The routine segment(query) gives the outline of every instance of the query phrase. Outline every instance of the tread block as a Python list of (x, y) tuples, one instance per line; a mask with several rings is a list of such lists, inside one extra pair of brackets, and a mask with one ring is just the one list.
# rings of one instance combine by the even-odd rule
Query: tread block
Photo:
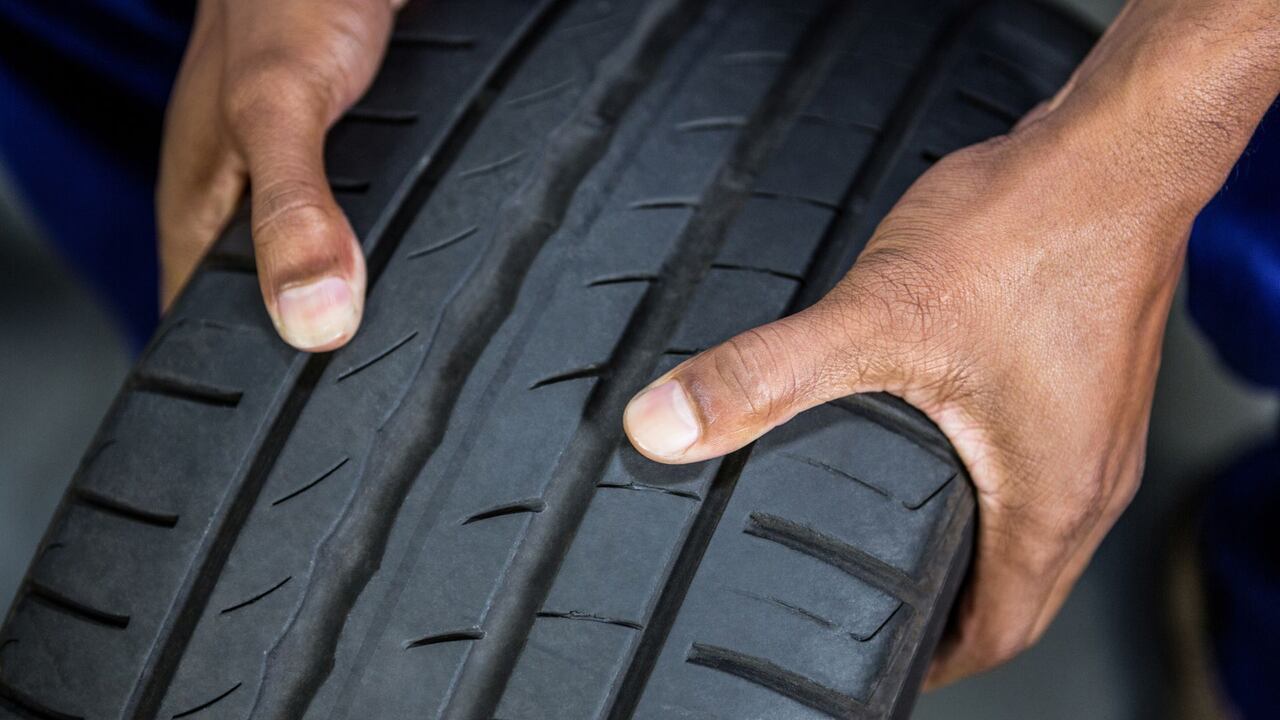
[(808, 270), (808, 262), (835, 216), (835, 211), (806, 202), (786, 199), (753, 197), (749, 200), (728, 231), (724, 244), (717, 256), (717, 262), (740, 267), (755, 267), (785, 275), (802, 276)]
[(757, 193), (816, 202), (833, 209), (838, 208), (849, 185), (874, 144), (875, 136), (860, 128), (800, 121), (794, 126), (780, 149), (756, 183)]
[[(417, 0), (401, 11), (385, 62), (369, 93), (331, 131), (325, 157), (337, 198), (375, 259), (363, 330), (349, 346), (319, 359), (298, 354), (276, 339), (256, 279), (247, 208), (243, 207), (182, 295), (100, 433), (0, 638), (0, 718), (243, 717), (251, 716), (491, 717), (802, 718), (901, 715), (969, 542), (971, 489), (941, 447), (908, 438), (921, 429), (883, 402), (815, 409), (728, 461), (672, 468), (647, 462), (620, 440), (615, 416), (629, 391), (690, 354), (792, 309), (797, 290), (828, 282), (814, 259), (852, 261), (880, 218), (937, 154), (985, 138), (1060, 84), (1090, 42), (1089, 34), (1046, 8), (998, 0), (971, 8), (957, 0), (889, 0), (847, 7), (837, 0)], [(138, 679), (145, 659), (158, 660), (154, 677)]]
[(503, 695), (495, 717), (528, 720), (555, 720), (602, 717), (606, 709), (612, 682), (625, 668), (626, 650), (637, 634), (635, 629), (589, 619), (555, 618), (542, 617), (535, 621), (518, 665)]
[(584, 613), (600, 617), (615, 618), (639, 624), (644, 621), (657, 590), (661, 587), (679, 546), (679, 539), (700, 503), (695, 496), (673, 495), (665, 487), (633, 486), (604, 486), (595, 494), (543, 607), (543, 611)]
[(50, 536), (50, 547), (39, 556), (31, 571), (31, 579), (82, 604), (129, 617), (132, 622), (150, 627), (159, 622), (168, 608), (165, 597), (147, 586), (149, 575), (161, 570), (174, 577), (185, 569), (184, 555), (197, 545), (199, 535), (195, 532), (178, 532), (144, 524), (80, 504), (74, 504), (55, 526)]
[(713, 267), (698, 288), (690, 306), (690, 310), (672, 337), (671, 347), (698, 350), (709, 348), (742, 332), (774, 320), (785, 311), (799, 284), (796, 280), (750, 270)]
[(225, 389), (238, 394), (259, 385), (268, 385), (282, 376), (295, 353), (276, 336), (265, 334), (261, 328), (250, 325), (232, 325), (219, 322), (184, 318), (165, 329), (156, 344), (142, 361), (137, 372), (148, 380), (163, 380), (178, 385), (199, 388)]
[[(88, 621), (51, 605), (25, 597), (17, 604), (6, 625), (6, 635), (19, 640), (6, 648), (0, 671), (0, 682), (43, 705), (73, 718), (117, 717), (123, 705), (123, 695), (140, 671), (145, 649), (152, 641), (147, 633), (122, 629)], [(109, 705), (103, 698), (121, 698)]]

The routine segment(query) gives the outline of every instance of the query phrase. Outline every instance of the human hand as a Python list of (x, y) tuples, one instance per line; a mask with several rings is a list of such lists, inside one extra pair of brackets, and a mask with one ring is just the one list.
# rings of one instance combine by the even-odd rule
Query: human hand
[(1275, 6), (1251, 2), (1137, 0), (1132, 3), (1062, 92), (1023, 121), (1014, 133), (948, 156), (923, 175), (884, 220), (852, 270), (825, 299), (795, 315), (752, 330), (683, 363), (631, 400), (623, 424), (637, 450), (658, 462), (693, 463), (735, 451), (808, 408), (848, 394), (885, 391), (901, 397), (927, 413), (952, 441), (975, 482), (979, 504), (978, 538), (970, 582), (928, 679), (934, 686), (992, 667), (1020, 653), (1043, 633), (1097, 547), (1138, 488), (1161, 340), (1192, 221), (1220, 184), (1280, 87), (1280, 46)]
[(323, 165), (323, 143), (328, 128), (367, 89), (382, 58), (399, 0), (202, 0), (167, 114), (157, 198), (163, 302), (170, 304), (238, 205), (247, 183), (251, 191), (253, 238), (261, 290), (268, 310), (281, 336), (298, 349), (326, 351), (347, 343), (361, 320), (366, 282), (364, 258), (354, 233), (330, 191)]

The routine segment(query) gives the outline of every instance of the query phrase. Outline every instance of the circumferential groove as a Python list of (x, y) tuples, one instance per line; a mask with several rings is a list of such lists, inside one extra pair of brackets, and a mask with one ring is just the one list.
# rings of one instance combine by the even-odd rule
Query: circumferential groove
[(209, 708), (235, 693), (243, 684), (238, 682), (229, 689), (211, 699), (189, 709), (175, 714), (171, 716), (172, 720), (179, 720)]
[(71, 495), (73, 501), (102, 512), (134, 522), (160, 528), (171, 529), (175, 527), (179, 520), (180, 515), (147, 510), (133, 506), (121, 501), (84, 488), (73, 488)]
[(516, 514), (540, 513), (545, 509), (546, 505), (542, 499), (527, 499), (494, 507), (474, 514), (465, 519), (461, 524), (466, 525), (485, 520)]
[(130, 616), (111, 612), (99, 609), (70, 598), (46, 586), (34, 581), (28, 581), (26, 594), (28, 598), (55, 610), (83, 621), (119, 630), (125, 630), (130, 622)]
[(470, 628), (428, 635), (417, 639), (404, 641), (403, 646), (405, 650), (439, 644), (466, 641), (474, 641), (484, 639), (486, 633), (478, 627)]
[(768, 660), (721, 647), (694, 642), (686, 658), (689, 663), (729, 674), (777, 693), (818, 711), (843, 720), (868, 717), (867, 708), (863, 703), (856, 699), (804, 676), (784, 668)]

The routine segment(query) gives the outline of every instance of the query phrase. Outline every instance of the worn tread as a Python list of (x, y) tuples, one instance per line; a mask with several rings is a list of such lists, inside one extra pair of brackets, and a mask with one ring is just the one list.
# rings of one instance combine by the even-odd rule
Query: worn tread
[(616, 421), (627, 399), (656, 374), (736, 333), (811, 304), (840, 278), (899, 195), (940, 156), (1000, 132), (1062, 83), (1093, 37), (1051, 9), (1014, 0), (644, 0), (415, 0), (402, 11), (382, 70), (369, 92), (332, 130), (325, 157), (331, 184), (369, 256), (370, 288), (364, 327), (349, 347), (320, 357), (295, 353), (278, 340), (260, 304), (247, 211), (236, 214), (132, 373), (83, 462), (0, 632), (0, 718), (108, 720), (218, 716), (267, 719), (425, 716), (429, 718), (904, 718), (965, 570), (974, 520), (972, 490), (956, 453), (926, 416), (886, 394), (845, 398), (810, 412), (725, 460), (678, 468), (649, 464), (627, 446)]

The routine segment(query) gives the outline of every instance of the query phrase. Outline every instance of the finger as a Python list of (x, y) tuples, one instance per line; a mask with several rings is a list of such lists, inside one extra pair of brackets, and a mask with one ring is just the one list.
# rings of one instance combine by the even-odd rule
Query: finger
[(623, 416), (624, 429), (638, 451), (653, 460), (668, 463), (697, 462), (735, 451), (805, 410), (832, 399), (858, 392), (887, 389), (893, 384), (891, 368), (909, 366), (896, 358), (898, 351), (882, 339), (876, 323), (863, 308), (866, 303), (848, 300), (851, 292), (846, 290), (839, 299), (833, 294), (808, 310), (744, 333), (689, 360), (657, 380), (631, 400)]
[(218, 119), (217, 92), (221, 79), (221, 17), (214, 10), (215, 4), (202, 2), (194, 31), (176, 82), (166, 117), (156, 201), (161, 269), (161, 300), (164, 308), (170, 304), (233, 212), (244, 189), (244, 172), (230, 146), (225, 141)]
[(250, 178), (254, 242), (260, 284), (269, 314), (283, 339), (300, 350), (327, 351), (347, 343), (357, 330), (362, 313), (366, 279), (363, 254), (350, 225), (334, 199), (326, 179), (322, 153), (324, 136), (333, 113), (329, 90), (295, 68), (279, 65), (240, 77), (228, 112), (239, 148), (245, 160)]

